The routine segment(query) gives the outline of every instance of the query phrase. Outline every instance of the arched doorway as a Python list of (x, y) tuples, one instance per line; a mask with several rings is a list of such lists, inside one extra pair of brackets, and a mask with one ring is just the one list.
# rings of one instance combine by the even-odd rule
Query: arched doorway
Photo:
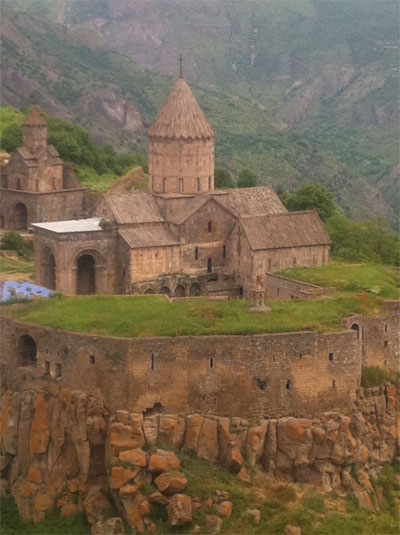
[(90, 254), (84, 254), (77, 259), (77, 272), (76, 291), (77, 295), (91, 295), (96, 293), (96, 271), (95, 258)]
[(201, 289), (199, 284), (197, 283), (193, 283), (190, 287), (189, 292), (191, 297), (192, 296), (200, 296), (201, 292)]
[(51, 250), (46, 247), (43, 251), (41, 269), (42, 269), (41, 280), (41, 284), (47, 288), (55, 290), (56, 288), (56, 265), (55, 258)]
[(175, 296), (178, 297), (185, 297), (185, 289), (182, 285), (178, 285), (175, 290)]
[(160, 294), (161, 294), (165, 295), (170, 296), (171, 292), (169, 287), (168, 287), (165, 286), (160, 289)]
[(21, 366), (27, 366), (36, 365), (37, 361), (37, 348), (35, 340), (31, 336), (27, 335), (24, 335), (19, 338), (18, 345), (19, 357)]
[(25, 229), (27, 228), (28, 220), (28, 213), (27, 208), (24, 204), (19, 202), (15, 205), (14, 212), (14, 229), (18, 230)]
[(149, 288), (147, 289), (146, 289), (144, 293), (147, 295), (151, 295), (155, 293), (153, 289)]
[(361, 339), (360, 338), (360, 329), (358, 324), (354, 324), (351, 326), (351, 330), (354, 330), (357, 334), (357, 340)]

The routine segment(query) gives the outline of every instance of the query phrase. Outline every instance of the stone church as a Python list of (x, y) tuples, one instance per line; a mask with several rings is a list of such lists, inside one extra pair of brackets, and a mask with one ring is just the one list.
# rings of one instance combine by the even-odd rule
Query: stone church
[[(149, 172), (149, 190), (104, 194), (90, 218), (61, 220), (54, 212), (39, 223), (34, 223), (36, 282), (67, 295), (100, 293), (115, 294), (161, 293), (173, 296), (204, 295), (248, 296), (256, 290), (264, 290), (266, 273), (294, 266), (320, 266), (329, 262), (330, 240), (316, 211), (288, 212), (270, 186), (241, 189), (214, 190), (214, 155), (215, 135), (184, 78), (180, 76), (148, 134)], [(44, 175), (42, 187), (40, 174), (24, 188), (35, 191), (48, 191), (48, 174)], [(52, 188), (62, 186), (62, 173), (59, 172)], [(48, 147), (45, 158), (57, 158), (54, 150)], [(23, 155), (18, 155), (19, 162), (25, 162)], [(11, 183), (13, 194), (17, 188)]]
[(47, 145), (47, 124), (40, 111), (34, 108), (24, 121), (22, 126), (23, 136), (23, 146), (17, 149), (11, 156), (8, 163), (1, 171), (1, 192), (0, 209), (1, 227), (18, 230), (25, 230), (34, 222), (54, 221), (60, 219), (68, 219), (82, 216), (85, 211), (86, 189), (82, 187), (76, 177), (71, 165), (63, 163), (56, 149), (51, 145)]

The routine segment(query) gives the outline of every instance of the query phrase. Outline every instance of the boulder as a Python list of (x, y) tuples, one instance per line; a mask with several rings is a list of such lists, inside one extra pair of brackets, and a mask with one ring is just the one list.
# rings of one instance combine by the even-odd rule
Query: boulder
[(78, 512), (79, 514), (79, 506), (73, 503), (66, 503), (61, 509), (61, 516), (66, 517), (70, 517), (76, 515)]
[(224, 501), (217, 505), (217, 510), (220, 515), (225, 517), (228, 518), (230, 517), (232, 513), (233, 505), (231, 501)]
[(297, 526), (290, 525), (286, 525), (284, 529), (284, 534), (287, 535), (301, 535), (301, 528)]
[(251, 478), (246, 468), (242, 466), (237, 476), (239, 480), (243, 481), (241, 482), (249, 483), (251, 482)]
[(143, 430), (146, 444), (153, 446), (158, 442), (159, 414), (155, 415), (149, 416), (144, 417), (143, 422)]
[(220, 532), (222, 525), (222, 519), (219, 517), (215, 515), (206, 515), (206, 525), (209, 532), (215, 534)]
[(120, 462), (128, 462), (136, 466), (144, 468), (147, 464), (145, 452), (140, 448), (135, 449), (122, 451), (119, 455)]
[(163, 444), (171, 446), (175, 446), (175, 434), (178, 422), (178, 415), (160, 414), (159, 419), (159, 436), (158, 440), (160, 444)]
[(113, 517), (108, 519), (104, 521), (99, 521), (92, 525), (91, 530), (91, 535), (125, 535), (125, 530), (123, 522), (121, 518), (117, 517)]
[(251, 519), (253, 524), (255, 525), (259, 525), (261, 518), (261, 514), (260, 510), (256, 509), (247, 509), (246, 513)]
[(156, 478), (154, 482), (160, 492), (170, 495), (175, 493), (180, 492), (186, 488), (187, 484), (187, 480), (184, 474), (177, 472), (165, 472), (160, 475)]
[(174, 494), (171, 498), (167, 507), (169, 524), (172, 526), (181, 526), (192, 522), (192, 504), (191, 499), (189, 496), (182, 494)]
[(149, 496), (149, 501), (152, 503), (158, 503), (162, 505), (166, 505), (169, 503), (169, 499), (161, 493), (158, 491), (156, 491)]
[(139, 468), (132, 470), (126, 469), (120, 466), (118, 467), (114, 466), (111, 471), (111, 475), (109, 481), (109, 487), (112, 489), (119, 489), (128, 482), (135, 478), (139, 474), (140, 470)]
[(102, 492), (100, 486), (94, 486), (89, 489), (87, 494), (83, 501), (84, 508), (89, 524), (93, 525), (100, 520), (101, 522), (103, 519), (103, 512), (111, 508), (111, 505), (105, 494)]
[(148, 470), (153, 473), (157, 473), (166, 472), (173, 470), (178, 470), (180, 466), (180, 462), (174, 453), (162, 450), (157, 450), (155, 454), (151, 455), (148, 467)]

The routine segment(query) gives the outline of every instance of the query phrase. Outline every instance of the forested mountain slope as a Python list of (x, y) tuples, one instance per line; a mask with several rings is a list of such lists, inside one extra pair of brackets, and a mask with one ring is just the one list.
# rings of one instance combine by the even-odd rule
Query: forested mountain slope
[(261, 180), (289, 191), (304, 181), (317, 180), (327, 184), (346, 213), (356, 218), (377, 214), (385, 215), (394, 223), (396, 218), (397, 110), (398, 73), (397, 66), (397, 3), (389, 1), (288, 1), (272, 2), (190, 1), (68, 0), (14, 0), (8, 4), (22, 11), (3, 8), (3, 63), (2, 102), (20, 108), (36, 103), (51, 114), (69, 119), (88, 128), (98, 140), (127, 148), (133, 144), (144, 147), (145, 134), (170, 88), (178, 70), (177, 57), (183, 51), (185, 76), (195, 88), (195, 94), (217, 133), (217, 164), (227, 166), (234, 171), (246, 166), (256, 170)]

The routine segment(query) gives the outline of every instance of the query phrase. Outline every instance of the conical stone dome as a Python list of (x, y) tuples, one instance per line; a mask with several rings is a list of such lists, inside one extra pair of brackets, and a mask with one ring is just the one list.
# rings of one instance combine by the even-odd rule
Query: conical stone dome
[(22, 124), (24, 125), (22, 126), (47, 126), (47, 125), (46, 121), (41, 112), (37, 107), (33, 107), (31, 111), (28, 115), (24, 120)]
[(166, 102), (160, 112), (156, 120), (149, 130), (148, 134), (149, 138), (193, 140), (198, 139), (214, 139), (215, 135), (213, 129), (203, 113), (185, 79), (181, 75), (176, 82)]

